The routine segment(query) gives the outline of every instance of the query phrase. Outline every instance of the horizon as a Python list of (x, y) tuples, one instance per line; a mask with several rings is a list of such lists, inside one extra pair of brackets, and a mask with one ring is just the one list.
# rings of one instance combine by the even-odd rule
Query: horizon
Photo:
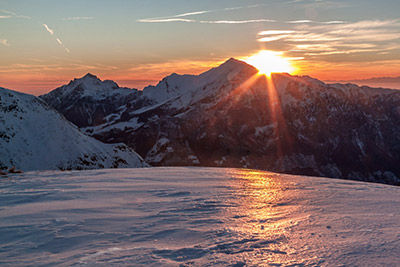
[(390, 0), (383, 1), (337, 0), (297, 0), (284, 2), (275, 0), (227, 1), (184, 1), (176, 0), (166, 1), (156, 0), (143, 2), (131, 1), (70, 1), (68, 5), (48, 0), (34, 2), (3, 0), (0, 4), (0, 21), (5, 26), (0, 36), (0, 52), (3, 57), (0, 67), (0, 86), (6, 88), (36, 95), (45, 93), (89, 72), (107, 80), (112, 80), (125, 87), (142, 89), (146, 86), (153, 85), (171, 73), (196, 75), (216, 66), (232, 57), (242, 61), (263, 51), (276, 54), (293, 66), (291, 74), (313, 77), (322, 81), (353, 81), (384, 77), (400, 77), (400, 18), (398, 14), (400, 3)]

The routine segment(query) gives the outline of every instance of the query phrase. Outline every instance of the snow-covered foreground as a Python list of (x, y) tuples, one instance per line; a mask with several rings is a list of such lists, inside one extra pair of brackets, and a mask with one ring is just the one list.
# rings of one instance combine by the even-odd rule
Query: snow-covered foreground
[(396, 266), (399, 260), (400, 242), (400, 187), (341, 180), (286, 175), (241, 169), (197, 168), (149, 168), (145, 169), (124, 169), (60, 172), (35, 172), (11, 175), (0, 180), (0, 265), (65, 265), (108, 266), (112, 265), (175, 266), (231, 266)]

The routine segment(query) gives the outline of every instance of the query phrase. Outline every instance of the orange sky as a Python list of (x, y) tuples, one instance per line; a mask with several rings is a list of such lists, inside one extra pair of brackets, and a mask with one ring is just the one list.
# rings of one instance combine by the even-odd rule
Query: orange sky
[[(39, 95), (47, 92), (67, 83), (72, 79), (82, 77), (88, 72), (96, 75), (103, 80), (108, 79), (116, 81), (119, 85), (128, 87), (141, 89), (150, 84), (155, 85), (164, 77), (174, 72), (181, 74), (199, 74), (222, 63), (223, 59), (218, 61), (180, 61), (155, 64), (144, 64), (124, 70), (120, 69), (112, 69), (106, 70), (102, 68), (86, 67), (73, 68), (60, 71), (58, 67), (42, 65), (26, 66), (28, 67), (16, 66), (15, 70), (0, 72), (1, 87), (17, 90), (32, 94)], [(325, 81), (341, 81), (361, 79), (375, 77), (392, 77), (399, 76), (399, 68), (400, 62), (386, 61), (379, 62), (363, 63), (355, 66), (353, 63), (338, 63), (334, 64), (322, 62), (308, 62), (305, 60), (293, 60), (292, 64), (297, 70), (292, 73), (294, 75), (307, 75)], [(245, 57), (237, 57), (242, 60)]]
[(164, 77), (174, 72), (180, 74), (198, 74), (218, 65), (231, 57), (243, 59), (262, 50), (273, 51), (293, 60), (297, 75), (308, 75), (324, 81), (338, 81), (363, 79), (375, 77), (400, 77), (400, 1), (362, 0), (297, 0), (291, 1), (269, 0), (225, 0), (217, 1), (211, 0), (197, 1), (165, 0), (133, 1), (71, 0), (67, 2), (61, 1), (43, 0), (38, 4), (32, 1), (17, 1), (5, 0), (0, 7), (0, 86), (37, 95), (45, 93), (89, 72), (103, 79), (112, 79), (120, 85), (140, 89), (150, 84), (155, 84)]

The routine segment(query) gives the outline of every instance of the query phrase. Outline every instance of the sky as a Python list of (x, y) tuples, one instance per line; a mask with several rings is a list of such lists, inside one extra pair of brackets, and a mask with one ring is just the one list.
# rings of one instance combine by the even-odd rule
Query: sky
[(310, 76), (323, 80), (351, 80), (375, 77), (391, 77), (400, 76), (400, 0), (228, 0), (67, 0), (0, 0), (0, 86), (37, 95), (47, 92), (89, 72), (101, 78), (115, 80), (119, 85), (140, 89), (149, 84), (155, 84), (164, 77), (174, 72), (181, 74), (198, 74), (218, 65), (231, 57), (242, 59), (263, 50), (274, 51), (290, 59), (296, 70), (293, 74)]

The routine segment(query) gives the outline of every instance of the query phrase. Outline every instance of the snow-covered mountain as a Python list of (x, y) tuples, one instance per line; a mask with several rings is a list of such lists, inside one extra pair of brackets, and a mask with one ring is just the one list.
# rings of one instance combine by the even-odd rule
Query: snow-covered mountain
[(79, 79), (74, 79), (68, 84), (60, 87), (47, 94), (40, 97), (53, 107), (54, 107), (59, 111), (69, 120), (79, 127), (84, 127), (90, 125), (96, 125), (104, 123), (104, 117), (115, 112), (117, 108), (134, 100), (137, 94), (137, 89), (120, 88), (115, 82), (108, 80), (102, 81), (97, 77), (89, 73)]
[[(141, 91), (135, 91), (135, 97), (104, 117), (101, 124), (90, 123), (81, 130), (107, 143), (123, 142), (135, 150), (151, 165), (188, 165), (242, 167), (254, 168), (289, 173), (382, 182), (392, 184), (400, 184), (400, 96), (399, 90), (389, 90), (338, 84), (329, 85), (309, 77), (292, 76), (288, 74), (273, 74), (270, 80), (258, 74), (255, 68), (241, 61), (230, 59), (222, 65), (197, 76), (173, 74), (165, 78), (156, 86), (150, 86)], [(47, 101), (56, 109), (63, 112), (54, 102), (65, 103), (64, 97), (46, 97)], [(74, 109), (85, 108), (82, 103), (76, 102)]]
[(0, 89), (0, 171), (14, 166), (20, 170), (35, 170), (58, 169), (64, 170), (69, 169), (84, 169), (130, 167), (141, 167), (148, 166), (138, 154), (124, 144), (105, 144), (80, 132), (79, 129), (37, 97), (1, 88)]
[(398, 266), (400, 243), (400, 187), (378, 184), (313, 177), (296, 176), (244, 169), (216, 168), (191, 168), (170, 167), (160, 168), (97, 170), (70, 172), (48, 171), (10, 175), (0, 182), (0, 266), (142, 266), (146, 267), (211, 266)]

